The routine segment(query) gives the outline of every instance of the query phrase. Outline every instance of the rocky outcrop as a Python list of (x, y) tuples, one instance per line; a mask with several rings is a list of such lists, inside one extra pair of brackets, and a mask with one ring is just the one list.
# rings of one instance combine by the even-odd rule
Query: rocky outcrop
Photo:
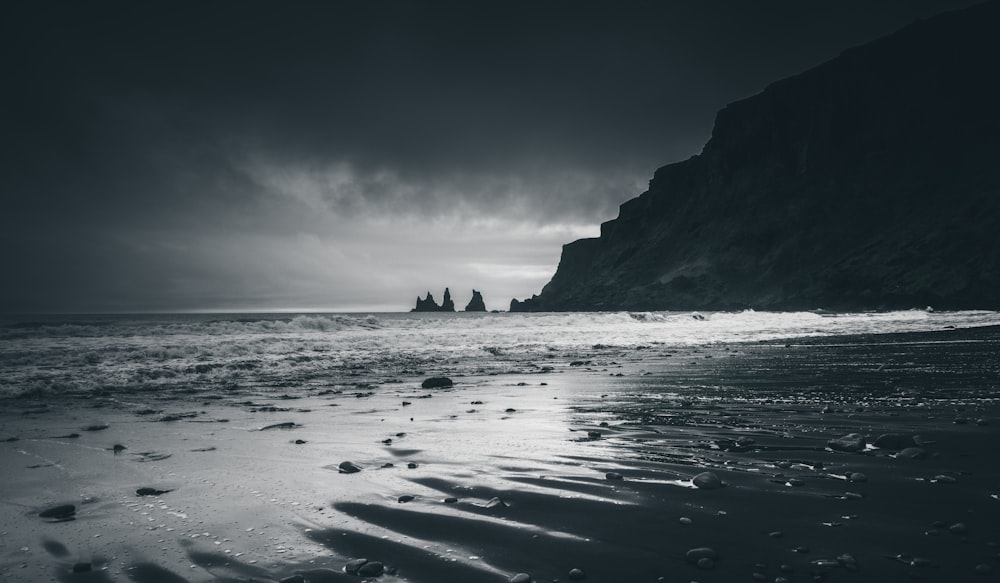
[(473, 289), (471, 294), (473, 294), (471, 299), (465, 308), (465, 312), (487, 312), (483, 297), (479, 291)]
[(565, 244), (557, 272), (538, 297), (511, 303), (511, 311), (571, 310), (888, 309), (923, 307), (1000, 309), (1000, 84), (993, 73), (1000, 47), (1000, 2), (991, 2), (914, 23), (885, 38), (845, 52), (830, 62), (773, 84), (757, 95), (729, 105), (718, 113), (710, 140), (698, 156), (657, 169), (645, 193), (621, 205), (618, 217), (601, 225), (601, 237)]
[(410, 312), (455, 312), (454, 302), (451, 298), (449, 289), (445, 288), (442, 304), (438, 305), (429, 291), (428, 291), (425, 299), (421, 299), (418, 295), (416, 302), (416, 306)]

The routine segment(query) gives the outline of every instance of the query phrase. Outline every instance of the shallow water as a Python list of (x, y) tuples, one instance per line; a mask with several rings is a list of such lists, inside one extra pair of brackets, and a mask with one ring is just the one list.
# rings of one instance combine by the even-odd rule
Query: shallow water
[(841, 314), (752, 312), (714, 313), (645, 312), (521, 314), (256, 314), (213, 314), (0, 317), (0, 396), (124, 394), (171, 391), (215, 393), (240, 390), (293, 391), (315, 387), (411, 379), (430, 373), (456, 375), (537, 371), (550, 361), (628, 358), (636, 350), (807, 337), (936, 330), (1000, 324), (1000, 312), (958, 312), (936, 313), (914, 310), (883, 313)]

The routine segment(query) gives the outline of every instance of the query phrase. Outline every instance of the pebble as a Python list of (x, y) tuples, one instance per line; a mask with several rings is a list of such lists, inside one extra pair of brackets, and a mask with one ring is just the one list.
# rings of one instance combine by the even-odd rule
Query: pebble
[(123, 445), (119, 444), (115, 444), (112, 449), (115, 455), (116, 455), (128, 448), (127, 447)]
[(608, 472), (605, 476), (607, 480), (623, 480), (623, 478), (622, 474), (615, 472)]
[(957, 479), (952, 476), (946, 475), (938, 475), (931, 479), (931, 483), (946, 484), (952, 484), (957, 482)]
[(569, 571), (568, 576), (570, 580), (577, 581), (583, 580), (586, 578), (586, 574), (581, 570), (577, 568), (574, 568)]
[(692, 480), (693, 485), (700, 489), (717, 489), (723, 487), (723, 483), (719, 476), (713, 472), (707, 471), (709, 472), (703, 472), (693, 477)]
[(845, 492), (842, 498), (845, 500), (857, 500), (865, 498), (861, 493), (851, 492)]
[(293, 422), (284, 422), (270, 425), (261, 428), (260, 431), (264, 431), (274, 429), (291, 429), (296, 427), (296, 424)]
[(923, 448), (917, 447), (907, 447), (898, 452), (895, 456), (898, 459), (923, 459), (927, 457), (927, 452)]
[(418, 466), (419, 465), (413, 462), (410, 462), (407, 464), (407, 468), (410, 469), (416, 469)]
[(790, 478), (786, 481), (786, 485), (787, 484), (794, 487), (800, 487), (805, 485), (805, 481), (802, 480), (797, 478)]
[(873, 443), (874, 446), (881, 449), (894, 450), (901, 450), (917, 445), (912, 436), (898, 433), (886, 433), (878, 436)]
[(693, 524), (693, 520), (691, 518), (687, 517), (680, 517), (679, 520), (680, 523), (685, 525), (689, 525)]
[(361, 567), (368, 563), (368, 560), (364, 558), (360, 558), (351, 561), (346, 564), (344, 568), (345, 572), (355, 575), (358, 574)]
[(861, 483), (862, 482), (867, 482), (868, 478), (865, 474), (857, 472), (853, 472), (848, 475), (849, 482)]
[(436, 388), (443, 388), (452, 387), (454, 383), (450, 378), (444, 377), (433, 377), (426, 379), (422, 382), (421, 387), (425, 389)]
[(384, 566), (381, 562), (373, 561), (372, 562), (368, 562), (363, 565), (357, 570), (357, 574), (364, 577), (376, 577), (381, 575), (385, 572)]
[(525, 573), (518, 573), (513, 576), (509, 579), (509, 583), (532, 583), (532, 579), (530, 575)]
[(398, 498), (397, 502), (400, 503), (404, 503), (409, 502), (415, 499), (415, 497), (411, 495), (403, 495)]
[[(709, 547), (699, 547), (691, 549), (686, 552), (685, 557), (688, 562), (694, 563), (703, 568), (709, 568), (714, 567), (714, 562), (718, 560), (718, 553), (713, 549)], [(711, 563), (709, 567), (705, 567), (703, 561), (707, 561)]]
[(793, 552), (802, 554), (806, 554), (810, 552), (809, 548), (805, 546), (799, 546), (795, 548), (794, 547)]
[(769, 537), (774, 538), (782, 538), (783, 536), (783, 532), (781, 531), (773, 531), (768, 534)]
[(599, 431), (588, 431), (587, 436), (591, 439), (599, 439), (603, 436), (602, 435)]
[(153, 488), (148, 487), (144, 487), (136, 490), (136, 495), (140, 497), (147, 496), (157, 496), (171, 492), (173, 490), (160, 490)]
[(348, 461), (344, 461), (338, 465), (339, 473), (349, 474), (360, 472), (362, 468), (352, 462)]
[(865, 438), (859, 433), (851, 433), (841, 437), (829, 440), (827, 444), (830, 449), (843, 452), (858, 452), (865, 448)]
[(955, 523), (948, 527), (949, 532), (953, 534), (963, 534), (967, 532), (967, 526), (963, 523)]
[(293, 443), (297, 445), (307, 444), (306, 443), (308, 442), (306, 440), (300, 439), (295, 439)]
[(61, 505), (44, 510), (39, 513), (39, 516), (43, 518), (52, 518), (60, 520), (69, 519), (75, 515), (75, 505)]

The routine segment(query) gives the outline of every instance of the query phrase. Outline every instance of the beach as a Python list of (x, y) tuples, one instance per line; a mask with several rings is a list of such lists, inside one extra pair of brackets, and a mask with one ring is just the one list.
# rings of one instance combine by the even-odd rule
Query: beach
[[(533, 354), (502, 367), (460, 366), (461, 355), (418, 363), (420, 370), (379, 372), (277, 386), (159, 387), (148, 391), (94, 390), (59, 395), (31, 393), (6, 397), (0, 419), (0, 581), (134, 581), (139, 583), (221, 581), (668, 581), (982, 581), (995, 579), (1000, 565), (1000, 457), (1000, 327), (982, 327), (908, 332), (578, 348)], [(422, 388), (424, 379), (447, 375), (453, 386)]]

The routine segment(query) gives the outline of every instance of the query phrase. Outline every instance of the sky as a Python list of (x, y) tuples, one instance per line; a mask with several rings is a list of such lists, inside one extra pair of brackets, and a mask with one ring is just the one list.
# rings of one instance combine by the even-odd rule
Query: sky
[(233, 1), (64, 2), (13, 0), (0, 5), (0, 63), (3, 73), (0, 122), (0, 312), (261, 311), (331, 310), (368, 312), (409, 310), (429, 290), (437, 300), (448, 286), (459, 309), (480, 289), (489, 309), (506, 309), (511, 299), (538, 293), (555, 271), (563, 243), (599, 234), (599, 224), (616, 216), (618, 204), (643, 192), (655, 168), (696, 155), (710, 135), (714, 116), (723, 106), (921, 18), (975, 3), (957, 0), (761, 0), (400, 2), (396, 1)]

